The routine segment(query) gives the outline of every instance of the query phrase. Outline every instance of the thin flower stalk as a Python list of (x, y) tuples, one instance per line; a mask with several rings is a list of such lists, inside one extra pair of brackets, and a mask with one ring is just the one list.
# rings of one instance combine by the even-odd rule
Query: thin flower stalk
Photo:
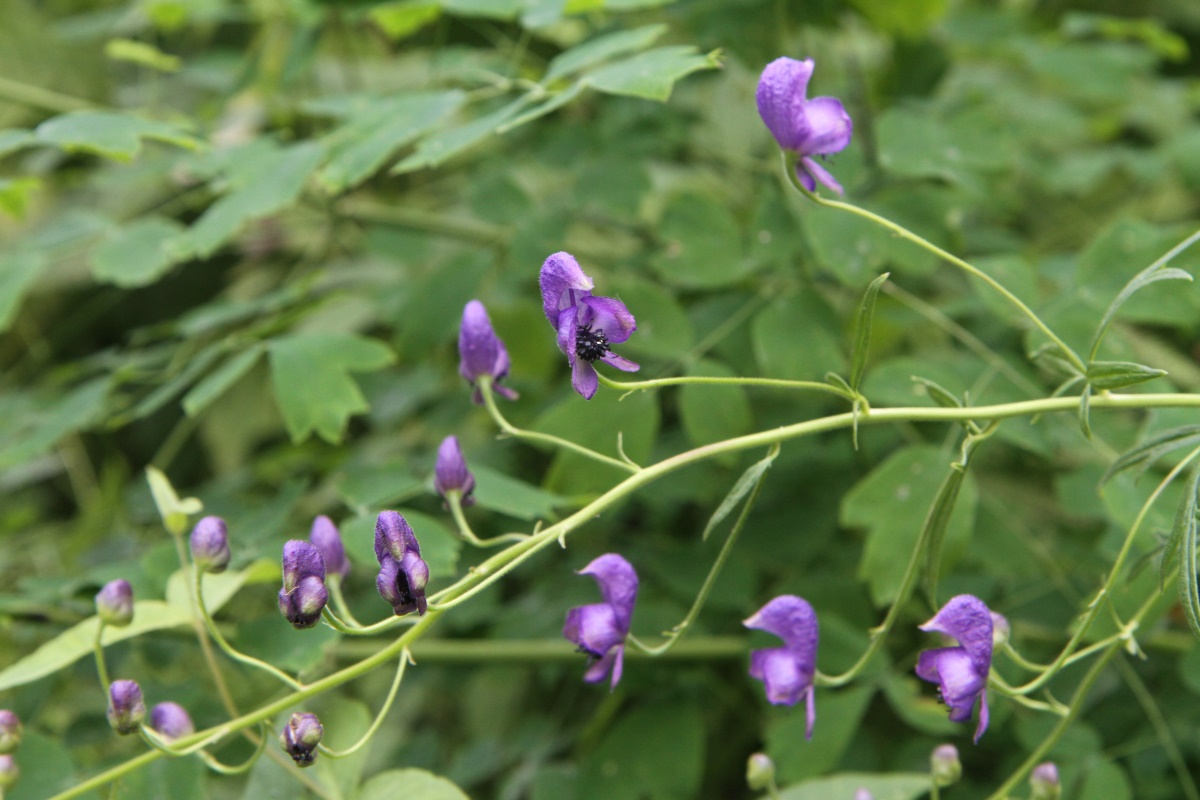
[(462, 496), (456, 492), (451, 492), (446, 494), (446, 502), (455, 521), (458, 534), (467, 542), (477, 547), (484, 548), (496, 547), (509, 542), (521, 541), (528, 538), (528, 534), (518, 533), (507, 533), (484, 539), (480, 538), (474, 533), (466, 519), (462, 506)]
[(837, 386), (821, 382), (753, 377), (722, 377), (684, 376), (650, 379), (639, 381), (615, 381), (599, 373), (599, 381), (603, 386), (628, 393), (678, 385), (727, 385), (811, 391), (834, 395), (852, 402), (859, 398), (855, 395)]
[(372, 723), (356, 743), (342, 750), (334, 750), (323, 744), (318, 745), (318, 749), (322, 754), (334, 759), (344, 758), (352, 755), (368, 743), (383, 722), (391, 708), (403, 679), (407, 664), (413, 661), (409, 649), (404, 649), (400, 654), (395, 675), (392, 683), (384, 702)]

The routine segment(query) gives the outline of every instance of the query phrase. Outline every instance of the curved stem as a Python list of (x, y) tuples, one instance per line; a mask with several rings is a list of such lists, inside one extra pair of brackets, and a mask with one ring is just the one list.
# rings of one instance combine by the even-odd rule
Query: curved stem
[(640, 381), (615, 381), (599, 374), (600, 383), (609, 388), (626, 391), (628, 393), (667, 386), (692, 384), (711, 385), (758, 386), (774, 388), (817, 391), (834, 395), (852, 402), (859, 398), (836, 386), (821, 382), (751, 377), (719, 377), (685, 376), (651, 379)]
[(364, 627), (355, 617), (350, 610), (344, 598), (341, 586), (342, 582), (342, 575), (331, 575), (326, 582), (331, 600), (341, 618), (345, 620), (348, 625), (360, 629)]
[(389, 691), (383, 704), (372, 723), (356, 743), (348, 748), (338, 751), (319, 744), (320, 751), (331, 758), (337, 759), (346, 757), (358, 751), (367, 743), (377, 730), (390, 710), (404, 676), (406, 666), (411, 660), (411, 654), (407, 648), (401, 652), (395, 676)]
[(391, 616), (371, 625), (361, 626), (354, 626), (342, 620), (327, 606), (322, 613), (322, 619), (330, 627), (344, 634), (354, 636), (371, 636), (396, 626), (404, 624), (411, 624), (414, 618), (410, 616), (403, 617)]
[(1043, 672), (1051, 667), (1047, 664), (1043, 664), (1031, 661), (1023, 657), (1011, 644), (1011, 642), (1004, 642), (1003, 650), (1015, 664), (1031, 672)]
[(106, 665), (104, 650), (102, 643), (102, 637), (106, 626), (103, 620), (98, 620), (97, 632), (94, 641), (94, 653), (98, 676), (101, 682), (106, 695), (108, 694), (111, 684)]
[(456, 523), (458, 532), (464, 540), (480, 548), (487, 548), (502, 545), (507, 542), (521, 541), (528, 538), (528, 535), (519, 533), (506, 533), (487, 539), (481, 539), (472, 531), (463, 511), (462, 504), (462, 493), (458, 490), (451, 490), (446, 493), (445, 498), (450, 511)]
[(233, 775), (245, 773), (254, 766), (265, 750), (266, 744), (270, 738), (265, 731), (259, 730), (259, 741), (254, 752), (241, 764), (234, 766), (225, 765), (205, 750), (199, 750), (198, 755), (211, 770), (226, 775)]
[[(189, 593), (193, 615), (193, 627), (207, 666), (226, 712), (232, 717), (240, 714), (237, 708), (216, 658), (198, 607), (198, 595), (194, 583), (185, 580)], [(181, 569), (189, 569), (189, 561), (180, 535), (172, 534)]]

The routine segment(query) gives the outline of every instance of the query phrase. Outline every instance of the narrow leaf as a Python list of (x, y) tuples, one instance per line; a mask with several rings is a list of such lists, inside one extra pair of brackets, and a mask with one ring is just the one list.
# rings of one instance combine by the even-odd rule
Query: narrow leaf
[(164, 122), (139, 118), (123, 113), (103, 111), (75, 111), (55, 117), (39, 125), (35, 132), (38, 140), (43, 143), (56, 145), (67, 151), (83, 151), (117, 160), (128, 161), (139, 153), (144, 140), (151, 139), (193, 150), (200, 149), (203, 143), (184, 131)]
[(855, 318), (855, 340), (853, 349), (850, 384), (853, 390), (857, 393), (865, 370), (875, 307), (879, 292), (889, 276), (889, 273), (884, 273), (871, 282), (860, 301)]
[(966, 465), (953, 464), (939, 488), (925, 521), (921, 537), (925, 542), (925, 562), (923, 574), (923, 583), (926, 594), (934, 607), (938, 607), (937, 591), (942, 550), (948, 525), (966, 475)]
[(615, 63), (604, 66), (587, 76), (586, 82), (599, 91), (609, 94), (635, 97), (665, 102), (669, 97), (676, 81), (696, 71), (716, 68), (720, 65), (716, 53), (701, 55), (692, 46), (668, 46), (654, 49)]
[(1101, 391), (1123, 388), (1152, 380), (1167, 375), (1166, 371), (1131, 362), (1111, 361), (1091, 361), (1088, 366), (1087, 378), (1090, 385), (1094, 388)]
[(1197, 570), (1196, 561), (1198, 536), (1196, 513), (1196, 500), (1194, 487), (1189, 486), (1192, 490), (1189, 497), (1185, 499), (1184, 503), (1191, 506), (1190, 512), (1187, 516), (1179, 545), (1180, 557), (1179, 591), (1184, 612), (1193, 635), (1200, 639), (1200, 577)]
[(1080, 398), (1080, 405), (1078, 413), (1078, 418), (1082, 433), (1087, 439), (1091, 439), (1090, 416), (1090, 399), (1092, 390), (1092, 386), (1090, 383), (1085, 386)]
[(182, 404), (186, 414), (190, 417), (195, 417), (222, 395), (255, 366), (264, 351), (261, 346), (255, 345), (231, 358), (195, 385), (183, 398)]
[(668, 26), (656, 24), (596, 37), (561, 53), (551, 61), (542, 82), (547, 84), (604, 62), (614, 57), (643, 49), (651, 45), (666, 32)]
[(725, 519), (762, 478), (775, 459), (777, 452), (773, 451), (765, 457), (748, 468), (739, 478), (713, 513), (705, 527), (702, 536), (702, 540), (706, 540), (713, 529)]
[[(1183, 487), (1183, 493), (1168, 540), (1165, 544), (1160, 565), (1160, 586), (1165, 582), (1166, 574), (1185, 539), (1197, 537), (1197, 518), (1200, 487), (1200, 461), (1197, 461), (1190, 469)], [(1193, 563), (1192, 567), (1193, 573), (1196, 569)]]
[(1200, 442), (1200, 424), (1193, 424), (1170, 429), (1148, 438), (1124, 453), (1116, 459), (1101, 478), (1101, 485), (1125, 470), (1141, 466), (1143, 472), (1150, 467), (1160, 458), (1167, 453)]
[(960, 408), (964, 405), (954, 394), (937, 383), (931, 380), (917, 376), (912, 376), (912, 380), (922, 384), (925, 388), (931, 399), (941, 407), (950, 408)]

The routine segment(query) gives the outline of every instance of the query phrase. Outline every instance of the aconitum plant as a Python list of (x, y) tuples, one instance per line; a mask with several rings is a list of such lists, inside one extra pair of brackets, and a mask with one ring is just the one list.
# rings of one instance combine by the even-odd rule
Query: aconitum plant
[[(671, 46), (621, 71), (606, 63), (660, 34), (653, 25), (551, 60), (542, 81), (496, 75), (492, 61), (448, 60), (444, 68), (477, 87), (379, 101), (374, 71), (348, 72), (346, 97), (271, 107), (272, 115), (358, 120), (321, 141), (239, 150), (236, 124), (178, 169), (179, 205), (197, 226), (165, 218), (136, 230), (96, 227), (111, 271), (135, 255), (142, 275), (174, 257), (204, 260), (228, 244), (213, 228), (241, 230), (239, 291), (252, 292), (258, 260), (292, 259), (273, 244), (286, 196), (229, 222), (255, 192), (303, 197), (307, 213), (330, 213), (328, 229), (292, 220), (305, 238), (302, 289), (186, 317), (180, 324), (215, 342), (192, 362), (205, 379), (181, 400), (190, 421), (240, 380), (278, 383), (287, 441), (258, 437), (256, 415), (239, 406), (202, 431), (220, 457), (181, 467), (192, 422), (167, 435), (127, 516), (158, 510), (164, 542), (83, 582), (95, 604), (35, 607), (75, 626), (0, 673), (4, 688), (62, 673), (99, 724), (80, 727), (105, 750), (56, 800), (159, 784), (164, 758), (230, 784), (220, 795), (252, 797), (266, 785), (286, 796), (464, 798), (451, 777), (507, 798), (741, 796), (854, 798), (944, 796), (1057, 798), (1084, 784), (1091, 761), (1062, 746), (1107, 684), (1123, 686), (1148, 716), (1185, 797), (1198, 797), (1185, 755), (1130, 655), (1164, 664), (1200, 637), (1200, 397), (1195, 369), (1152, 333), (1136, 333), (1103, 359), (1106, 337), (1149, 317), (1133, 298), (1150, 285), (1189, 277), (1172, 263), (1200, 232), (1117, 284), (1098, 283), (1088, 308), (1021, 299), (1069, 270), (1063, 259), (1042, 275), (992, 253), (1013, 241), (980, 218), (980, 236), (925, 236), (872, 210), (877, 138), (918, 118), (863, 119), (870, 94), (810, 97), (817, 60), (779, 57), (720, 96), (730, 128), (696, 137), (696, 153), (754, 131), (760, 142), (698, 178), (615, 160), (589, 170), (587, 214), (554, 216), (553, 199), (496, 207), (542, 184), (481, 180), (470, 205), (497, 219), (520, 216), (519, 231), (450, 222), (416, 204), (379, 208), (346, 196), (393, 157), (396, 176), (414, 172), (600, 86), (647, 93), (655, 60), (683, 55)], [(987, 561), (1025, 541), (1031, 562), (1050, 561), (1042, 534), (1018, 525), (1006, 475), (1018, 470), (1056, 481), (1041, 499), (1091, 521), (1075, 542), (1083, 568), (1056, 572), (1057, 589), (1013, 588)], [(404, 248), (404, 238), (359, 236), (365, 218), (462, 237), (498, 253), (494, 261), (446, 260), (438, 246), (403, 252), (425, 282), (394, 280), (366, 311), (341, 296), (376, 268), (347, 255), (360, 237), (379, 252)], [(877, 182), (896, 192), (936, 175), (940, 202), (896, 214), (916, 228), (954, 215), (982, 187), (952, 180), (944, 163), (992, 156), (966, 125), (942, 132), (936, 153), (907, 152), (906, 171)], [(0, 712), (0, 796), (41, 766), (25, 754), (66, 723), (30, 702)], [(741, 171), (758, 236), (741, 259), (740, 220), (688, 193)], [(113, 520), (123, 496), (76, 463), (92, 442), (62, 444), (63, 477)], [(711, 738), (738, 775), (682, 780), (674, 748)], [(627, 187), (645, 182), (684, 197), (646, 205), (620, 235), (599, 235)], [(899, 360), (906, 328), (925, 324), (956, 345), (952, 364)], [(216, 182), (212, 217), (189, 182), (252, 161), (275, 180)], [(522, 102), (428, 140), (477, 100), (528, 87)], [(415, 36), (425, 21), (370, 3), (345, 19)], [(487, 730), (491, 746), (429, 774), (457, 728)], [(129, 128), (104, 116), (110, 150), (130, 137), (179, 144), (166, 121)], [(274, 311), (272, 303), (322, 307), (307, 326), (286, 314), (229, 334), (221, 326)], [(555, 16), (535, 41), (522, 36), (512, 58), (575, 34)], [(554, 707), (553, 719), (503, 728), (501, 707)], [(52, 121), (10, 142), (68, 141), (73, 127)], [(256, 481), (279, 487), (288, 503), (262, 507), (242, 492)], [(229, 473), (182, 498), (165, 472), (182, 482), (209, 468)], [(1187, 378), (1171, 390), (1147, 391), (1160, 359)], [(812, 253), (839, 261), (839, 281), (807, 274)], [(262, 62), (291, 63), (272, 43), (291, 40), (283, 27), (263, 42)], [(405, 309), (390, 347), (381, 333), (388, 304)], [(130, 41), (110, 51), (173, 71)], [(659, 712), (690, 692), (705, 698), (691, 713)], [(182, 653), (174, 688), (151, 667)], [(1081, 35), (1140, 38), (1144, 30), (1098, 28)], [(158, 406), (121, 401), (121, 414), (152, 417)], [(428, 190), (427, 204), (454, 187), (405, 177)], [(1100, 504), (1090, 490), (1096, 480), (1120, 486)], [(837, 454), (816, 468), (798, 467), (814, 451)], [(942, 302), (968, 286), (986, 301)], [(987, 257), (979, 267), (933, 240)], [(496, 19), (537, 17), (551, 10), (521, 8)], [(986, 72), (956, 77), (973, 95)], [(649, 241), (657, 248), (646, 260), (624, 255)], [(285, 457), (255, 460), (258, 447), (278, 447)], [(726, 281), (710, 260), (737, 260)], [(370, 370), (401, 379), (355, 382)], [(316, 276), (330, 258), (345, 272)], [(864, 544), (850, 530), (874, 526)], [(1153, 472), (1149, 489), (1129, 478)]]

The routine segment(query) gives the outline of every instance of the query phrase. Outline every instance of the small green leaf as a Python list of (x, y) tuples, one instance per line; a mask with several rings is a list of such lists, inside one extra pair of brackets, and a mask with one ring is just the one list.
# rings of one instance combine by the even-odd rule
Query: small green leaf
[(473, 496), (480, 507), (525, 520), (545, 519), (554, 516), (556, 507), (566, 504), (567, 499), (486, 466), (476, 465), (471, 468), (477, 482)]
[(40, 252), (15, 250), (0, 255), (0, 333), (6, 331), (15, 319), (24, 296), (46, 264), (46, 257)]
[(699, 55), (693, 46), (669, 46), (655, 49), (603, 67), (589, 74), (586, 79), (588, 84), (599, 91), (610, 94), (636, 97), (664, 102), (669, 98), (675, 82), (689, 74), (701, 70), (714, 69), (720, 66), (717, 54)]
[(350, 416), (369, 410), (366, 401), (350, 373), (357, 371), (375, 371), (391, 364), (394, 359), (391, 349), (379, 341), (348, 333), (304, 333), (272, 339), (269, 346), (271, 372), (277, 402), (292, 440), (299, 443), (314, 432), (330, 443), (340, 443)]
[(1080, 403), (1078, 411), (1078, 420), (1083, 434), (1086, 439), (1091, 439), (1092, 434), (1090, 424), (1090, 400), (1093, 386), (1089, 383), (1084, 388), (1080, 398)]
[(437, 19), (441, 12), (440, 4), (434, 0), (399, 0), (399, 2), (385, 2), (370, 9), (368, 16), (388, 37), (394, 41), (410, 36)]
[(107, 41), (104, 48), (105, 55), (112, 60), (133, 63), (155, 70), (168, 73), (177, 71), (182, 63), (179, 57), (165, 53), (148, 43), (122, 38), (118, 38)]
[(702, 540), (706, 540), (713, 529), (724, 520), (763, 477), (777, 456), (778, 451), (772, 451), (767, 456), (750, 466), (738, 479), (717, 508), (711, 516), (702, 533)]
[[(1163, 550), (1160, 565), (1160, 586), (1164, 584), (1167, 572), (1185, 539), (1197, 537), (1197, 515), (1200, 510), (1200, 461), (1196, 461), (1191, 468), (1183, 485), (1183, 491), (1170, 533)], [(1191, 569), (1195, 571), (1194, 561)]]
[(658, 229), (658, 235), (663, 243), (662, 251), (652, 265), (666, 283), (689, 288), (714, 288), (738, 282), (754, 271), (756, 265), (743, 257), (740, 229), (727, 204), (716, 196), (708, 193), (689, 192), (672, 195), (665, 208)]
[(851, 377), (849, 382), (853, 391), (858, 391), (865, 370), (870, 341), (871, 330), (876, 302), (883, 285), (889, 277), (889, 273), (884, 273), (870, 283), (859, 304), (855, 318), (855, 341), (852, 354)]
[(912, 376), (912, 380), (924, 386), (927, 394), (937, 405), (947, 408), (959, 408), (964, 407), (962, 403), (954, 394), (937, 383), (931, 380), (917, 376)]
[(1156, 463), (1161, 457), (1174, 450), (1184, 448), (1200, 442), (1200, 425), (1185, 425), (1166, 430), (1143, 441), (1117, 458), (1105, 473), (1100, 482), (1102, 486), (1116, 475), (1128, 469), (1139, 468), (1134, 480)]
[(542, 80), (544, 85), (602, 63), (616, 56), (644, 49), (652, 44), (666, 32), (668, 26), (656, 24), (600, 36), (585, 42), (561, 53), (551, 61)]
[(925, 556), (923, 574), (923, 582), (924, 590), (933, 607), (938, 607), (937, 590), (941, 567), (941, 555), (947, 529), (966, 475), (966, 465), (953, 464), (947, 473), (929, 510), (924, 523), (921, 538), (925, 540)]
[(1113, 361), (1093, 361), (1088, 364), (1087, 381), (1092, 388), (1102, 391), (1123, 388), (1149, 381), (1167, 375), (1166, 371), (1131, 362)]
[(159, 121), (143, 119), (122, 113), (102, 111), (74, 111), (48, 120), (37, 127), (35, 133), (39, 142), (58, 146), (67, 151), (83, 151), (122, 161), (128, 161), (139, 153), (144, 139), (152, 139), (192, 150), (201, 149), (202, 142), (175, 126)]
[(1089, 353), (1089, 359), (1095, 359), (1104, 336), (1120, 308), (1139, 290), (1158, 281), (1169, 280), (1181, 280), (1192, 281), (1192, 276), (1184, 270), (1164, 266), (1177, 255), (1199, 239), (1200, 235), (1193, 235), (1136, 275), (1125, 285), (1106, 310), (1095, 332)]
[(405, 769), (384, 771), (375, 775), (363, 784), (357, 795), (358, 800), (394, 800), (399, 797), (408, 800), (471, 800), (464, 792), (448, 780), (421, 769), (409, 768)]
[(92, 252), (92, 272), (97, 281), (111, 283), (122, 288), (133, 288), (148, 285), (159, 279), (177, 262), (179, 253), (173, 251), (172, 246), (184, 227), (174, 220), (157, 216), (145, 216), (118, 230)]
[(147, 466), (146, 471), (146, 478), (157, 509), (165, 527), (173, 536), (180, 536), (186, 528), (189, 516), (200, 513), (204, 506), (199, 499), (192, 497), (180, 499), (166, 475), (154, 466)]
[(929, 792), (929, 776), (922, 773), (897, 773), (887, 774), (865, 773), (843, 773), (812, 780), (784, 788), (780, 793), (781, 800), (832, 800), (836, 798), (853, 798), (857, 790), (864, 789), (871, 793), (873, 800), (916, 800)]
[(528, 94), (522, 96), (486, 115), (457, 126), (434, 133), (421, 139), (417, 145), (416, 151), (392, 168), (391, 174), (401, 174), (427, 167), (434, 167), (480, 143), (495, 133), (507, 122), (518, 115), (530, 102)]
[(182, 399), (182, 405), (188, 417), (195, 417), (234, 385), (256, 365), (264, 350), (262, 346), (256, 344), (230, 358), (222, 365), (196, 384)]

